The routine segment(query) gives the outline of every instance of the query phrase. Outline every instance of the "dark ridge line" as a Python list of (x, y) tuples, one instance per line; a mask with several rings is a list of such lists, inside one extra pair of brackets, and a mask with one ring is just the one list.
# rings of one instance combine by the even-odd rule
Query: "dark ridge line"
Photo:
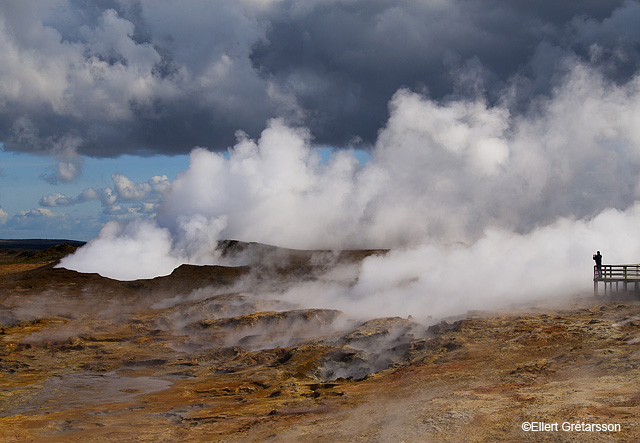
[(57, 246), (66, 243), (70, 244), (70, 245), (79, 247), (85, 245), (87, 242), (82, 241), (63, 239), (0, 239), (0, 249), (17, 249), (38, 251), (47, 249), (52, 246)]

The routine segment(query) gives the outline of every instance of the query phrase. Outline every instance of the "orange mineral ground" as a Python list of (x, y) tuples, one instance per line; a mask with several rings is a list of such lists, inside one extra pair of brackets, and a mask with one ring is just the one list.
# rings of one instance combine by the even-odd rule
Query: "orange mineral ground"
[[(246, 282), (271, 280), (283, 284), (296, 279), (314, 279), (323, 263), (310, 252), (263, 248), (261, 254), (279, 254), (278, 266), (266, 269), (263, 258), (241, 266), (182, 266), (168, 276), (127, 283), (53, 267), (55, 262), (22, 264), (5, 260), (0, 266), (0, 437), (3, 442), (165, 442), (257, 441), (315, 442), (534, 441), (640, 441), (640, 301), (632, 298), (603, 299), (586, 293), (495, 312), (476, 311), (428, 324), (409, 318), (356, 319), (332, 309), (305, 309), (274, 297), (266, 298), (247, 290)], [(351, 264), (379, 251), (346, 251), (332, 256), (332, 265)], [(525, 432), (523, 422), (558, 424), (558, 431)], [(619, 430), (583, 430), (593, 424), (619, 425)], [(228, 254), (249, 246), (228, 242)]]

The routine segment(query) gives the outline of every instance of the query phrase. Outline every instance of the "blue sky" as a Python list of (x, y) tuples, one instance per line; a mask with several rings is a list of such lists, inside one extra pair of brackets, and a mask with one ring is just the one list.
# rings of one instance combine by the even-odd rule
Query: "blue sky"
[(40, 203), (41, 198), (56, 192), (72, 197), (79, 195), (82, 191), (88, 188), (101, 189), (114, 187), (112, 176), (116, 174), (122, 174), (136, 183), (143, 182), (154, 176), (166, 175), (172, 181), (179, 172), (188, 168), (189, 162), (189, 155), (159, 156), (146, 157), (125, 155), (115, 158), (96, 158), (86, 157), (82, 159), (82, 173), (69, 182), (53, 184), (47, 182), (44, 178), (56, 165), (56, 160), (48, 156), (38, 156), (25, 153), (7, 152), (0, 149), (0, 207), (6, 214), (6, 222), (0, 226), (0, 238), (65, 238), (81, 240), (88, 240), (95, 237), (104, 223), (117, 217), (104, 214), (100, 202), (94, 200), (63, 207), (50, 207), (46, 209), (58, 217), (52, 217), (31, 212), (31, 217), (20, 217), (21, 210), (27, 212), (34, 209), (45, 209)]
[[(189, 168), (189, 155), (177, 155), (169, 156), (157, 155), (148, 157), (124, 155), (114, 158), (97, 158), (85, 157), (81, 158), (82, 172), (67, 183), (49, 183), (45, 178), (56, 166), (56, 160), (48, 156), (38, 156), (25, 153), (10, 152), (0, 149), (0, 207), (7, 215), (3, 214), (4, 224), (0, 224), (0, 238), (63, 238), (88, 241), (96, 236), (103, 225), (110, 220), (153, 216), (153, 214), (136, 214), (108, 213), (99, 200), (86, 201), (67, 206), (53, 207), (40, 204), (43, 197), (57, 193), (73, 198), (90, 188), (98, 190), (107, 188), (115, 189), (113, 175), (121, 174), (135, 183), (144, 183), (154, 176), (167, 176), (169, 181), (173, 181), (179, 172)], [(317, 147), (323, 162), (327, 162), (336, 148)], [(363, 164), (369, 161), (370, 156), (365, 150), (355, 150), (354, 155)], [(121, 205), (132, 207), (139, 202), (126, 200)]]

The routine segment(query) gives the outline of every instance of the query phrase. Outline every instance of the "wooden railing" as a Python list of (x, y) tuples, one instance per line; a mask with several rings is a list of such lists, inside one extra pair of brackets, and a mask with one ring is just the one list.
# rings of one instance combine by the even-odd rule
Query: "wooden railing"
[(602, 265), (598, 270), (598, 265), (594, 266), (594, 281), (616, 280), (621, 281), (633, 279), (640, 279), (640, 264), (630, 264), (628, 265)]
[[(599, 291), (599, 282), (603, 282), (604, 286), (604, 292), (605, 296), (609, 293), (618, 293), (621, 289), (625, 293), (632, 291), (636, 296), (640, 296), (640, 264), (631, 264), (627, 265), (608, 265), (594, 266), (594, 275), (593, 279), (594, 285), (594, 295), (597, 296)], [(621, 283), (622, 288), (619, 287)]]

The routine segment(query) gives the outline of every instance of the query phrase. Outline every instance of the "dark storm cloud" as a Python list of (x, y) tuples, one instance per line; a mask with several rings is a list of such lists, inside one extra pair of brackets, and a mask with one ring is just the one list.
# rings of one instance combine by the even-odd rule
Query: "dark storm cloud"
[(281, 2), (270, 11), (267, 38), (258, 44), (252, 55), (254, 66), (296, 96), (302, 107), (314, 115), (307, 123), (316, 137), (340, 143), (351, 135), (359, 135), (371, 141), (386, 118), (388, 98), (402, 86), (418, 90), (425, 88), (432, 97), (440, 99), (483, 92), (496, 101), (508, 82), (516, 75), (525, 75), (536, 82), (535, 94), (548, 92), (558, 62), (573, 52), (573, 46), (590, 46), (588, 40), (599, 41), (597, 34), (610, 30), (613, 36), (602, 43), (611, 50), (619, 49), (614, 26), (599, 25), (621, 2), (543, 2), (489, 0), (476, 2), (400, 1), (369, 0), (345, 2)]
[(189, 7), (176, 3), (133, 4), (78, 2), (17, 2), (3, 5), (1, 12), (0, 44), (3, 48), (0, 92), (1, 118), (0, 134), (6, 148), (58, 155), (63, 140), (80, 140), (76, 150), (83, 154), (99, 156), (117, 155), (124, 152), (141, 154), (159, 152), (175, 153), (187, 151), (195, 145), (206, 144), (220, 149), (234, 140), (234, 133), (239, 127), (256, 132), (275, 111), (264, 81), (257, 77), (249, 62), (250, 49), (263, 34), (257, 22), (247, 16), (235, 1), (221, 1), (213, 3), (189, 3)]
[(371, 144), (388, 117), (388, 100), (402, 87), (427, 92), (433, 99), (448, 101), (480, 94), (492, 103), (509, 99), (512, 110), (524, 110), (533, 97), (551, 92), (559, 73), (573, 60), (595, 65), (610, 79), (622, 83), (638, 72), (639, 2), (582, 0), (573, 2), (509, 0), (456, 1), (378, 0), (243, 1), (189, 2), (59, 1), (4, 2), (0, 8), (0, 136), (7, 149), (52, 154), (65, 166), (47, 179), (53, 182), (66, 182), (82, 169), (76, 155), (109, 156), (124, 154), (183, 153), (198, 145), (220, 150), (233, 144), (237, 129), (256, 137), (270, 117), (280, 117), (310, 128), (316, 142), (341, 146), (358, 139)]

